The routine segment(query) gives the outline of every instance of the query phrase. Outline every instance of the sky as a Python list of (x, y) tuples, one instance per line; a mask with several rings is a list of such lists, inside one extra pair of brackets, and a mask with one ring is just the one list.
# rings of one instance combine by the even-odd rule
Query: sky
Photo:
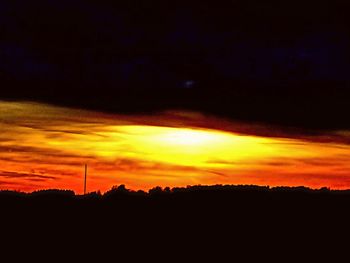
[(148, 1), (144, 0), (126, 1), (39, 0), (34, 3), (23, 0), (5, 0), (0, 2), (0, 97), (4, 99), (17, 99), (47, 102), (68, 106), (114, 112), (140, 112), (169, 109), (184, 109), (214, 114), (235, 119), (326, 129), (350, 128), (348, 121), (341, 115), (347, 111), (349, 97), (350, 36), (346, 2), (341, 0), (317, 1), (290, 0), (286, 1), (231, 0), (218, 3), (210, 1)]
[[(137, 0), (133, 1), (41, 0), (30, 2), (23, 0), (2, 0), (0, 4), (0, 100), (2, 171), (1, 188), (9, 187), (30, 190), (48, 186), (49, 179), (52, 187), (67, 187), (67, 180), (71, 182), (70, 186), (79, 192), (81, 168), (88, 161), (91, 172), (90, 187), (104, 189), (121, 182), (144, 189), (156, 184), (164, 185), (215, 183), (303, 184), (314, 187), (324, 185), (337, 188), (346, 187), (348, 133), (350, 125), (347, 115), (350, 98), (350, 33), (346, 2), (341, 0), (326, 1), (276, 0), (184, 1)], [(239, 152), (229, 147), (237, 139), (236, 135), (245, 136)], [(227, 147), (215, 148), (212, 140), (227, 141)], [(242, 156), (254, 148), (250, 156), (254, 164), (247, 162)], [(134, 150), (139, 143), (145, 150), (145, 156)], [(183, 145), (196, 138), (204, 138), (191, 146)], [(179, 147), (167, 136), (178, 138)], [(187, 179), (181, 177), (181, 168), (188, 175)], [(213, 156), (221, 154), (223, 163)], [(190, 160), (195, 155), (192, 165), (182, 159)], [(187, 152), (186, 148), (195, 148), (195, 152)], [(240, 165), (227, 164), (229, 159)], [(126, 169), (138, 175), (137, 180)], [(178, 171), (172, 176), (166, 171)], [(66, 173), (66, 179), (56, 178)], [(185, 150), (186, 154), (178, 152), (179, 148)], [(103, 183), (97, 178), (107, 177)], [(264, 176), (258, 176), (258, 171), (263, 171)], [(162, 171), (167, 177), (158, 176)], [(287, 158), (285, 152), (292, 153)]]
[(31, 191), (43, 189), (71, 189), (81, 194), (83, 190), (84, 165), (88, 164), (88, 191), (107, 191), (113, 186), (123, 184), (134, 190), (147, 190), (154, 187), (223, 184), (247, 184), (277, 186), (304, 186), (313, 188), (328, 187), (335, 189), (348, 189), (350, 185), (350, 131), (340, 131), (312, 136), (278, 127), (271, 127), (233, 122), (194, 112), (176, 111), (161, 112), (153, 115), (117, 115), (30, 102), (10, 102), (0, 101), (0, 152), (0, 189)]

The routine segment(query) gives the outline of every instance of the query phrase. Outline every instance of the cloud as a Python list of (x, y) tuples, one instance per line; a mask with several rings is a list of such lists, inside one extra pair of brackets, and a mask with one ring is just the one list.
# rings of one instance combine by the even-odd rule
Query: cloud
[(39, 174), (31, 173), (26, 173), (16, 172), (6, 171), (0, 170), (0, 177), (7, 178), (16, 178), (33, 179), (51, 180), (56, 180), (57, 178), (52, 176), (48, 176)]

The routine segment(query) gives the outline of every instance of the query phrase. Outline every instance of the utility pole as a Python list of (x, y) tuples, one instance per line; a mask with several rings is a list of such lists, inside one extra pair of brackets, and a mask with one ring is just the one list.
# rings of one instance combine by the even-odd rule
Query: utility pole
[(86, 195), (86, 187), (87, 173), (87, 164), (85, 164), (85, 169), (84, 184), (84, 195)]

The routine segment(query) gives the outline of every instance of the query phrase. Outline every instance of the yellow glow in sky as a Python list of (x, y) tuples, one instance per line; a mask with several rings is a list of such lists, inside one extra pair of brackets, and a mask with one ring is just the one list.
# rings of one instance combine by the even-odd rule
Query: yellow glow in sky
[[(111, 127), (110, 131), (102, 134), (112, 141), (119, 141), (121, 137), (132, 151), (134, 158), (145, 159), (155, 161), (180, 165), (201, 166), (225, 166), (221, 163), (226, 162), (238, 161), (247, 158), (255, 159), (271, 157), (272, 155), (282, 154), (284, 148), (273, 144), (277, 139), (272, 139), (253, 136), (247, 136), (215, 130), (205, 129), (165, 127), (157, 126), (148, 126), (131, 125), (127, 126), (119, 126)], [(119, 152), (108, 151), (109, 155), (105, 151), (99, 152), (97, 149), (96, 154), (107, 157), (116, 158)], [(214, 163), (220, 160), (221, 164)], [(104, 149), (109, 147), (105, 145)], [(96, 145), (99, 150), (101, 148)]]

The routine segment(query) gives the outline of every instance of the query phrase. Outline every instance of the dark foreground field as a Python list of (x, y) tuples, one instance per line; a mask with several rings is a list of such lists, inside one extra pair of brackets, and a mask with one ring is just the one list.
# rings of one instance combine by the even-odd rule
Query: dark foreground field
[(70, 191), (60, 191), (52, 190), (36, 192), (28, 194), (4, 191), (0, 193), (0, 201), (2, 241), (15, 248), (21, 243), (25, 247), (37, 247), (46, 251), (60, 247), (57, 255), (83, 247), (82, 258), (101, 248), (111, 253), (121, 254), (131, 250), (127, 256), (145, 256), (144, 252), (157, 254), (167, 251), (174, 256), (187, 251), (202, 257), (211, 252), (219, 253), (242, 253), (247, 257), (270, 256), (282, 253), (292, 256), (304, 251), (317, 254), (327, 252), (336, 243), (346, 245), (342, 238), (346, 240), (350, 222), (350, 191), (331, 191), (327, 189), (313, 190), (302, 188), (274, 188), (251, 186), (196, 186), (185, 188), (164, 189), (156, 188), (147, 193), (143, 192), (133, 192), (119, 186), (104, 194), (93, 193), (83, 196), (79, 196)]

